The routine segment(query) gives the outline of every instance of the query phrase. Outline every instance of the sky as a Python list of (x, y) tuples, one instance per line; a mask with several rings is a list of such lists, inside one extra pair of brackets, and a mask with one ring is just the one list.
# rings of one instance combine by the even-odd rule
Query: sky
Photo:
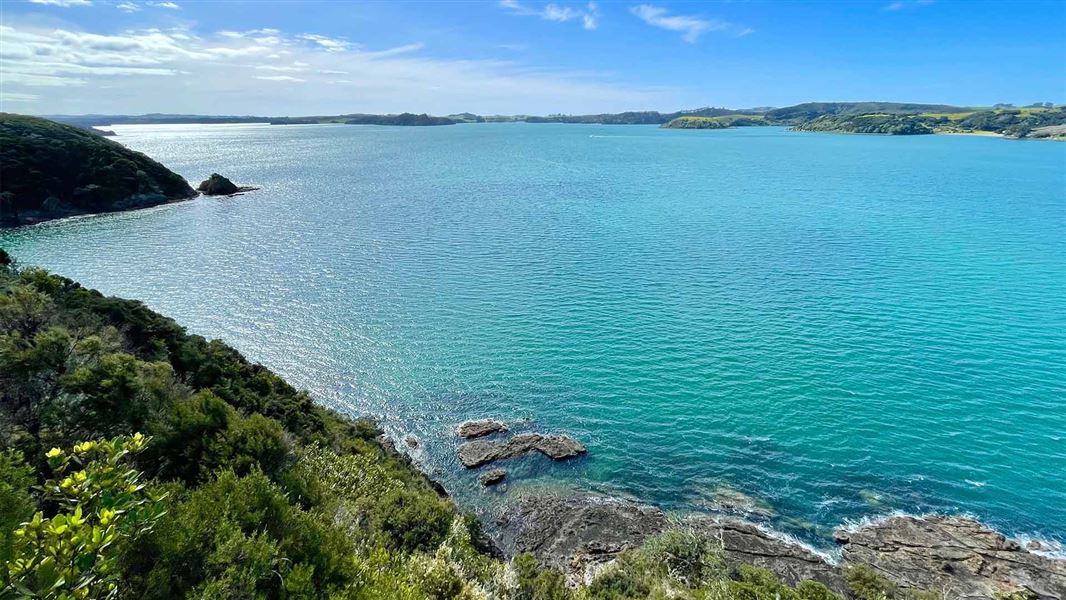
[(574, 114), (642, 110), (670, 111), (708, 106), (732, 107), (785, 106), (807, 101), (908, 101), (978, 106), (999, 103), (1066, 102), (1066, 1), (1009, 1), (891, 0), (816, 2), (778, 1), (667, 2), (662, 0), (550, 2), (532, 0), (401, 2), (286, 1), (0, 0), (0, 111), (33, 114), (139, 114), (152, 112), (224, 115), (296, 116), (358, 113)]

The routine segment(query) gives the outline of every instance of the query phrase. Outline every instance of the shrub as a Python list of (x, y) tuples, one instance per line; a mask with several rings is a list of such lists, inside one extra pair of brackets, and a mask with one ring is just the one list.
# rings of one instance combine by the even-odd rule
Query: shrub
[(149, 532), (162, 515), (160, 498), (147, 491), (140, 473), (125, 466), (127, 456), (143, 449), (147, 439), (139, 434), (129, 438), (118, 437), (112, 440), (80, 443), (67, 453), (55, 447), (48, 454), (48, 461), (56, 477), (46, 481), (42, 489), (47, 498), (58, 505), (59, 512), (50, 518), (39, 512), (15, 532), (15, 543), (9, 567), (10, 582), (23, 594), (32, 597), (50, 599), (111, 597), (117, 593), (120, 574), (119, 561), (130, 540)]

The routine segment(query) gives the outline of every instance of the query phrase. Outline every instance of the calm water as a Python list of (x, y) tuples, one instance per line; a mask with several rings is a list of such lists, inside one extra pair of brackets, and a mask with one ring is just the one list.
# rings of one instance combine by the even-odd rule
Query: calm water
[(488, 124), (433, 128), (330, 126), (116, 126), (119, 141), (153, 156), (196, 183), (214, 170), (264, 189), (242, 197), (196, 201), (141, 212), (88, 218), (0, 233), (0, 243), (26, 263), (41, 265), (107, 293), (141, 299), (201, 334), (224, 339), (340, 410), (378, 415), (395, 436), (413, 433), (423, 441), (415, 456), (465, 501), (484, 508), (515, 490), (486, 492), (456, 463), (450, 426), (466, 418), (493, 416), (524, 422), (518, 428), (570, 432), (589, 444), (590, 457), (565, 466), (530, 457), (511, 466), (525, 484), (577, 485), (632, 495), (676, 509), (705, 508), (727, 489), (746, 494), (771, 508), (774, 526), (821, 543), (839, 522), (898, 510), (968, 512), (1012, 533), (1066, 538), (1066, 144), (946, 136), (901, 138), (792, 133), (776, 128), (676, 132), (641, 126)]

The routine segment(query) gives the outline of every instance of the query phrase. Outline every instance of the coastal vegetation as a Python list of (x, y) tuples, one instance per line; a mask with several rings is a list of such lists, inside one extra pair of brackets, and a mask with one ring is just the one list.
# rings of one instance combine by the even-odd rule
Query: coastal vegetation
[(583, 600), (686, 598), (826, 600), (839, 597), (813, 581), (790, 588), (764, 569), (725, 567), (717, 542), (686, 530), (671, 530), (626, 553), (589, 584), (570, 588), (561, 573), (541, 567), (528, 554), (506, 561), (495, 558), (476, 521), (464, 515), (406, 460), (379, 441), (380, 431), (371, 421), (349, 419), (322, 407), (264, 367), (252, 363), (224, 343), (188, 334), (180, 325), (135, 301), (108, 297), (40, 269), (20, 268), (0, 249), (0, 459), (0, 596), (31, 598), (277, 598)]
[(770, 125), (762, 115), (727, 115), (714, 117), (684, 116), (676, 118), (662, 125), (661, 128), (682, 129), (722, 129), (734, 127)]
[(151, 158), (88, 130), (35, 117), (0, 113), (0, 226), (11, 226), (74, 215), (135, 209), (193, 197), (195, 193), (185, 180)]
[(851, 114), (846, 113), (825, 115), (794, 125), (795, 130), (850, 133), (867, 133), (897, 135), (917, 135), (939, 133), (975, 133), (996, 134), (1014, 138), (1043, 137), (1036, 131), (1066, 125), (1066, 108), (1031, 107), (1020, 109), (975, 110), (955, 112), (904, 114), (893, 113)]

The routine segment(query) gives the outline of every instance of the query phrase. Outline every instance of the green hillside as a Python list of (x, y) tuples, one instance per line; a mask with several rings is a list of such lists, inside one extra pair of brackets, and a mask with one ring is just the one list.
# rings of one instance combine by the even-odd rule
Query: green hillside
[(197, 195), (184, 179), (152, 159), (88, 130), (35, 117), (0, 113), (0, 226), (13, 226), (75, 215), (136, 209), (189, 198)]

